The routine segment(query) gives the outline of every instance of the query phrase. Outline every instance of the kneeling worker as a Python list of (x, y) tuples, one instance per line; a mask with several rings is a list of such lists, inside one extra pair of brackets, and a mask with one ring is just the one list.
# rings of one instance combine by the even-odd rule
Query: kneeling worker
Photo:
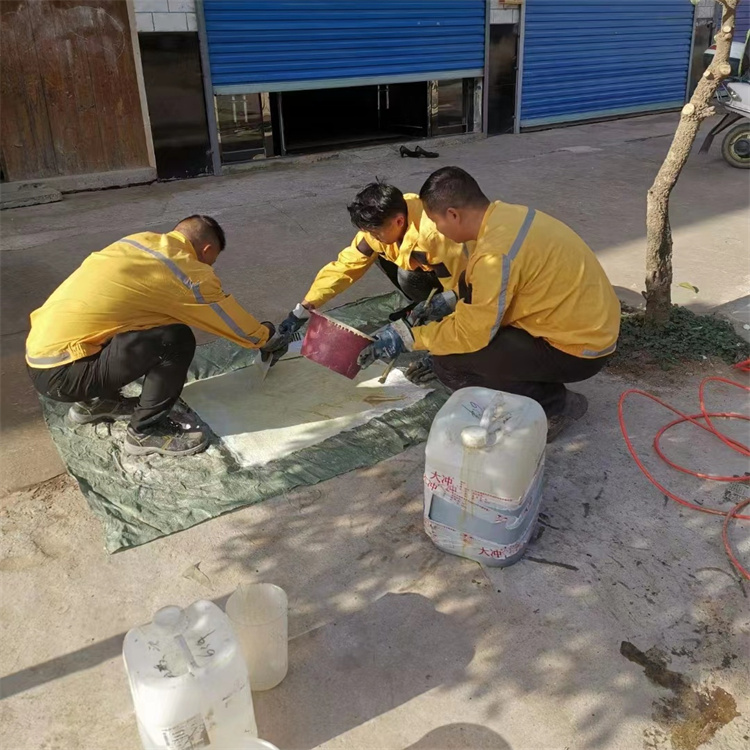
[(353, 224), (359, 230), (352, 243), (339, 254), (338, 258), (321, 269), (305, 297), (279, 326), (282, 333), (295, 333), (309, 317), (309, 310), (319, 308), (361, 278), (373, 264), (377, 264), (391, 282), (412, 302), (425, 301), (433, 290), (441, 291), (453, 289), (466, 262), (461, 246), (449, 240), (437, 231), (433, 222), (425, 215), (420, 199), (414, 194), (404, 194), (394, 186), (379, 181), (368, 185), (356, 195), (354, 201), (347, 207)]
[[(226, 338), (248, 348), (258, 348), (276, 357), (286, 343), (270, 323), (260, 323), (225, 292), (212, 268), (225, 246), (225, 233), (213, 217), (194, 215), (179, 222), (172, 232), (164, 234), (149, 232), (131, 235), (89, 256), (31, 317), (31, 330), (26, 343), (26, 362), (36, 391), (54, 400), (74, 403), (67, 415), (75, 425), (104, 420), (130, 419), (123, 449), (132, 454), (188, 455), (206, 448), (209, 439), (200, 429), (172, 421), (168, 415), (181, 393), (196, 344), (191, 325)], [(139, 399), (121, 397), (119, 389), (143, 376), (143, 388)]]
[(429, 351), (433, 357), (411, 371), (422, 378), (431, 367), (438, 379), (451, 389), (478, 386), (529, 396), (542, 404), (548, 418), (548, 440), (554, 439), (566, 426), (586, 413), (587, 401), (583, 395), (567, 390), (564, 384), (585, 380), (599, 372), (616, 348), (621, 311), (615, 292), (593, 252), (572, 229), (555, 219), (530, 207), (489, 201), (469, 173), (457, 167), (445, 167), (430, 175), (419, 193), (426, 212), (441, 233), (459, 243), (474, 243), (456, 300), (442, 294), (415, 309), (409, 319), (381, 329), (359, 358), (364, 367), (376, 359), (390, 360), (403, 350)]

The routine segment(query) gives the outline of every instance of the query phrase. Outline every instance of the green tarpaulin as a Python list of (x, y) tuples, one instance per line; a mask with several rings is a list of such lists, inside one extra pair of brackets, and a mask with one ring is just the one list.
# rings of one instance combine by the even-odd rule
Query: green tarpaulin
[[(88, 425), (72, 428), (65, 418), (69, 405), (43, 399), (44, 415), (58, 450), (71, 475), (76, 478), (87, 501), (104, 526), (106, 549), (111, 552), (135, 546), (184, 529), (216, 516), (266, 499), (300, 486), (312, 485), (358, 468), (371, 466), (425, 440), (434, 416), (447, 397), (443, 390), (434, 390), (422, 400), (400, 411), (393, 410), (360, 426), (260, 467), (242, 468), (216, 438), (205, 453), (183, 459), (160, 456), (132, 457), (121, 449), (126, 427), (124, 423)], [(204, 379), (252, 365), (256, 353), (221, 339), (198, 347), (188, 380)], [(328, 314), (354, 327), (369, 331), (386, 322), (390, 313), (405, 304), (398, 293), (358, 301), (332, 311)]]

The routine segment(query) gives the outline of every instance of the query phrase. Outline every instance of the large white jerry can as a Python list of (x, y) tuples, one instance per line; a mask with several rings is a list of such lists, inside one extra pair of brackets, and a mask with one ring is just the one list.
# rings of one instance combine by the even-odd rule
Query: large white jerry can
[(257, 732), (247, 668), (228, 618), (213, 602), (200, 600), (183, 610), (176, 606), (165, 607), (156, 613), (152, 622), (129, 631), (125, 637), (123, 655), (129, 679), (141, 740), (145, 750), (160, 750), (180, 748), (222, 750), (244, 750), (255, 747)]
[(456, 391), (439, 411), (433, 422), (426, 447), (424, 521), (426, 533), (440, 549), (491, 566), (507, 566), (521, 558), (534, 532), (541, 502), (547, 423), (543, 408), (533, 399), (475, 386)]

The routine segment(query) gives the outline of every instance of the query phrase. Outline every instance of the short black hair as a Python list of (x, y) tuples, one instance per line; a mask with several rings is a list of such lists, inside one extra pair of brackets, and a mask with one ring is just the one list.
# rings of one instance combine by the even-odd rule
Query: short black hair
[(215, 244), (219, 246), (219, 252), (224, 251), (226, 244), (226, 239), (224, 231), (216, 219), (207, 215), (199, 215), (195, 214), (183, 219), (176, 225), (175, 230), (180, 231), (189, 236), (188, 239), (194, 242), (200, 243)]
[(489, 201), (474, 178), (466, 171), (458, 167), (448, 166), (440, 169), (431, 174), (420, 189), (420, 198), (425, 206), (430, 210), (443, 215), (448, 208), (486, 207)]
[(408, 215), (408, 208), (402, 192), (397, 188), (380, 180), (369, 184), (356, 195), (354, 200), (347, 206), (353, 225), (363, 231), (377, 230), (383, 226), (387, 221), (400, 214)]

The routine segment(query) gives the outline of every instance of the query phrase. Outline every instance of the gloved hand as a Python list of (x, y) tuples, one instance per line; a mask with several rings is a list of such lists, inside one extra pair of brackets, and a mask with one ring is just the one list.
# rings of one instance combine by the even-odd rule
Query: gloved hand
[(388, 316), (389, 321), (394, 322), (398, 320), (407, 319), (409, 315), (419, 303), (413, 302), (407, 306), (396, 311), (392, 313)]
[(454, 312), (457, 304), (457, 297), (454, 292), (451, 291), (433, 295), (429, 301), (420, 302), (411, 312), (406, 318), (411, 326), (423, 325), (429, 322), (439, 321)]
[(433, 369), (433, 362), (431, 354), (427, 354), (419, 360), (411, 363), (404, 373), (406, 378), (411, 382), (417, 385), (423, 385), (438, 379)]
[(410, 326), (403, 320), (386, 325), (374, 333), (374, 341), (363, 350), (358, 357), (358, 364), (363, 369), (372, 365), (376, 360), (391, 361), (404, 351), (411, 351), (414, 340)]
[(310, 315), (310, 311), (300, 303), (295, 306), (295, 307), (282, 322), (279, 326), (279, 331), (290, 335), (296, 333), (303, 325), (305, 321), (309, 319)]
[(266, 359), (265, 355), (270, 355), (272, 359), (271, 364), (271, 368), (287, 351), (292, 333), (285, 333), (280, 330), (278, 332), (272, 323), (265, 321), (261, 323), (269, 329), (269, 337), (267, 342), (260, 349), (262, 356)]

